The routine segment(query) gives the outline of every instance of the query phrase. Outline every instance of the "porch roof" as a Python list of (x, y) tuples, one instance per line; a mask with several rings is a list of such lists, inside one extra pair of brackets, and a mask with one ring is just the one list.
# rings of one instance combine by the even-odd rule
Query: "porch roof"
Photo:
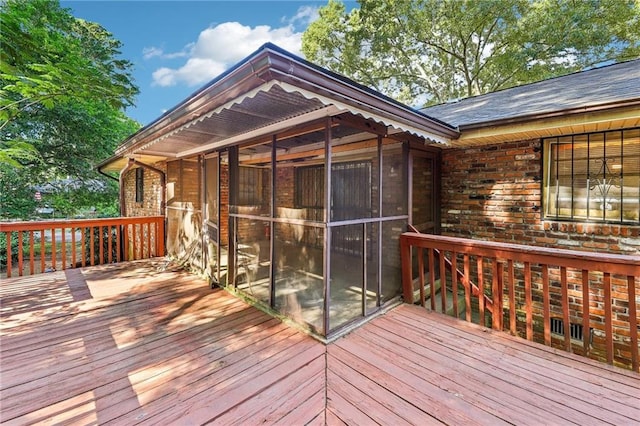
[(214, 80), (153, 122), (132, 135), (117, 148), (114, 157), (101, 164), (101, 170), (116, 170), (121, 158), (180, 158), (236, 144), (249, 139), (274, 133), (313, 120), (349, 112), (385, 126), (389, 134), (404, 132), (415, 135), (430, 143), (446, 144), (458, 135), (458, 131), (451, 126), (344, 77), (317, 66), (271, 44), (267, 43), (243, 61)]

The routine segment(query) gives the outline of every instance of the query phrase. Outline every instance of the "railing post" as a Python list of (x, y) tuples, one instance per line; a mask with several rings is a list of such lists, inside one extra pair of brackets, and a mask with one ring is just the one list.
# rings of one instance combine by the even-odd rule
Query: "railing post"
[(414, 304), (413, 295), (413, 283), (411, 267), (411, 255), (410, 244), (407, 236), (401, 236), (400, 239), (401, 263), (402, 273), (403, 297), (405, 303)]

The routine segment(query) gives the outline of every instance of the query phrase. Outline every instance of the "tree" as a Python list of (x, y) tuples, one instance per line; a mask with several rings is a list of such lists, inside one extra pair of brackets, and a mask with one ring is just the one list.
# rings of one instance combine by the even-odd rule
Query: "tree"
[(330, 0), (319, 12), (320, 18), (309, 26), (303, 35), (302, 49), (307, 59), (349, 76), (390, 96), (415, 105), (426, 105), (486, 93), (567, 73), (593, 66), (604, 61), (619, 61), (640, 56), (640, 3), (631, 0), (359, 0), (360, 8), (347, 12), (344, 5), (336, 0)]
[[(23, 217), (33, 210), (33, 186), (68, 177), (80, 180), (105, 179), (93, 169), (97, 162), (111, 155), (118, 143), (139, 128), (139, 124), (128, 118), (122, 110), (131, 104), (138, 91), (130, 75), (131, 63), (119, 58), (120, 43), (100, 25), (75, 18), (56, 1), (40, 0), (7, 0), (0, 3), (2, 29), (0, 35), (0, 186), (3, 192), (0, 216)], [(79, 194), (77, 200), (89, 200)]]

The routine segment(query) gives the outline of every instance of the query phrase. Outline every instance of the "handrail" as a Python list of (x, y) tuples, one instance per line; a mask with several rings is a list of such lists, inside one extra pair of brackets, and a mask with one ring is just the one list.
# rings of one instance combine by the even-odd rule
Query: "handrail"
[[(457, 279), (462, 283), (462, 286), (471, 286), (471, 295), (477, 297), (481, 294), (483, 295), (484, 308), (493, 312), (493, 300), (488, 295), (484, 294), (474, 282), (470, 280), (467, 282), (464, 273), (459, 269), (453, 265), (451, 260), (445, 256), (441, 254), (440, 250), (435, 249), (435, 253), (439, 259), (444, 261), (445, 266), (451, 270), (456, 270)], [(435, 286), (430, 286), (431, 292), (430, 302), (432, 310), (435, 310)], [(453, 302), (454, 316), (458, 316), (457, 294), (453, 294)], [(410, 224), (408, 224), (409, 233), (410, 232), (422, 234), (417, 228)], [(425, 306), (424, 292), (421, 292), (421, 306)], [(470, 321), (471, 309), (466, 309), (467, 321)], [(422, 258), (422, 249), (418, 247), (418, 258)], [(444, 297), (445, 293), (441, 291), (441, 295)]]
[[(427, 249), (431, 289), (435, 286), (436, 274), (445, 292), (448, 282), (455, 302), (460, 285), (465, 292), (466, 318), (470, 322), (472, 287), (468, 284), (474, 276), (482, 295), (492, 300), (492, 308), (482, 302), (477, 304), (478, 322), (485, 326), (489, 320), (495, 330), (507, 330), (515, 335), (520, 332), (529, 340), (537, 340), (548, 345), (561, 346), (566, 350), (580, 352), (584, 355), (604, 359), (610, 364), (628, 365), (638, 372), (638, 317), (636, 300), (640, 286), (640, 257), (528, 246), (515, 244), (473, 240), (409, 232), (400, 237), (404, 302), (414, 303), (411, 248), (416, 248), (419, 253)], [(425, 285), (422, 254), (418, 253), (418, 268), (420, 290), (423, 295)], [(572, 332), (575, 328), (582, 329), (582, 345), (578, 345)], [(465, 266), (461, 280), (457, 268), (459, 261)], [(552, 319), (561, 327), (551, 334)], [(436, 255), (440, 257), (439, 270), (433, 260)], [(442, 304), (444, 313), (446, 297), (443, 293)], [(508, 315), (508, 324), (503, 324), (504, 315)], [(485, 306), (489, 316), (485, 318)]]
[[(164, 216), (151, 216), (149, 217), (132, 217), (16, 222), (0, 222), (0, 232), (5, 234), (7, 242), (7, 256), (6, 276), (11, 277), (16, 266), (21, 277), (27, 271), (30, 275), (59, 269), (66, 269), (82, 266), (92, 265), (163, 256), (165, 251), (164, 232)], [(15, 237), (19, 248), (15, 259), (10, 248)], [(28, 262), (28, 272), (26, 268), (25, 261)]]

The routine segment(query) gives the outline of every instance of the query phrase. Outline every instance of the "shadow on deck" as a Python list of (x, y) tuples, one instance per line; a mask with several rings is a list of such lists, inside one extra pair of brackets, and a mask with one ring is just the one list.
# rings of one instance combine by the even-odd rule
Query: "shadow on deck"
[(326, 346), (220, 290), (211, 290), (207, 283), (158, 259), (4, 280), (0, 284), (1, 422), (11, 424), (56, 423), (95, 424), (200, 424), (208, 422), (219, 424), (427, 424), (438, 423), (469, 424), (631, 424), (640, 420), (640, 375), (491, 331), (405, 304)]

